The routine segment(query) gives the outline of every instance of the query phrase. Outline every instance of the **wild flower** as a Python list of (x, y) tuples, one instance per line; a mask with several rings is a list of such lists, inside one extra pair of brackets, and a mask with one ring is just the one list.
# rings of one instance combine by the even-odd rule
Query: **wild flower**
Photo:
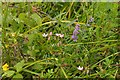
[(9, 65), (7, 63), (2, 66), (4, 72), (5, 71), (9, 70)]
[(43, 37), (47, 37), (49, 35), (44, 33), (42, 35)]
[(63, 38), (64, 36), (64, 34), (60, 34), (59, 37)]
[(76, 42), (78, 38), (77, 35), (78, 33), (79, 35), (79, 31), (77, 31), (81, 28), (78, 27), (81, 25), (77, 24), (76, 23), (75, 30), (74, 29), (72, 37), (73, 41), (75, 41)]
[(57, 33), (54, 35), (59, 36), (61, 35)]
[(86, 22), (86, 26), (90, 26), (91, 24), (94, 20), (95, 19), (91, 16), (87, 23)]
[(79, 27), (81, 26), (78, 24), (76, 24), (75, 29), (77, 30), (81, 29)]
[(49, 34), (51, 37), (52, 33), (52, 32), (50, 32)]
[(78, 38), (76, 35), (72, 35), (73, 42), (74, 40), (76, 42)]
[(93, 22), (94, 20), (95, 19), (91, 16), (88, 22)]
[(48, 40), (50, 40), (50, 36), (49, 35)]
[(79, 34), (78, 30), (75, 29), (73, 32), (73, 35), (75, 35)]
[(78, 70), (83, 70), (83, 67), (79, 67), (81, 66), (77, 67)]
[(64, 34), (60, 34), (56, 33), (55, 35), (60, 37), (63, 38), (64, 36)]
[(50, 40), (50, 36), (52, 36), (52, 32), (50, 32), (48, 36), (48, 40)]

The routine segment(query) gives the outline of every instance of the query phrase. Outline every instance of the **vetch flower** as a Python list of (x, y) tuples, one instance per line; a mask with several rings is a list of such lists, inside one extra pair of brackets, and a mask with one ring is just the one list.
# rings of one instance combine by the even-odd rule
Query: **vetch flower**
[(73, 32), (73, 35), (75, 35), (79, 34), (78, 30), (75, 29)]
[(83, 70), (83, 67), (79, 67), (81, 66), (77, 67), (78, 70)]
[(78, 31), (80, 28), (79, 29), (80, 25), (78, 24), (76, 24), (75, 29)]
[(7, 63), (2, 66), (4, 72), (5, 71), (9, 70), (9, 65)]
[(77, 31), (81, 28), (78, 27), (81, 25), (77, 24), (76, 23), (75, 30), (74, 29), (72, 37), (73, 41), (75, 41), (76, 42), (78, 38), (77, 35), (78, 33), (79, 35), (79, 31)]
[(49, 35), (44, 33), (42, 35), (43, 37), (47, 37)]
[(73, 42), (74, 40), (76, 42), (78, 38), (76, 35), (72, 35)]

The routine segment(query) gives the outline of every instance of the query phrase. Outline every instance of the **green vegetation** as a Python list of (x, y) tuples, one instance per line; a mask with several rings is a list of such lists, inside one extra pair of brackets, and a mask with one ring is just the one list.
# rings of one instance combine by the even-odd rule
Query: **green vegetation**
[[(120, 78), (119, 63), (120, 65), (120, 50), (118, 38), (119, 34), (118, 27), (118, 3), (108, 3), (98, 2), (100, 3), (92, 2), (64, 2), (66, 3), (58, 2), (38, 2), (26, 3), (20, 2), (22, 3), (2, 3), (2, 41), (0, 46), (2, 47), (2, 65), (4, 69), (1, 73), (4, 80), (5, 79), (17, 79), (38, 78)], [(78, 33), (72, 34), (75, 29), (76, 24), (80, 25)], [(72, 39), (74, 37), (77, 39)]]

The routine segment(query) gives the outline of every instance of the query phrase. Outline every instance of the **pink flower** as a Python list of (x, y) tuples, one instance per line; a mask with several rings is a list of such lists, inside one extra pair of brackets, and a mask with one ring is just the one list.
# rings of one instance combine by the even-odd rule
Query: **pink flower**
[(50, 36), (49, 35), (48, 40), (50, 40)]
[(51, 35), (52, 37), (52, 32), (50, 32), (48, 36), (48, 40), (50, 40)]
[(49, 34), (51, 37), (52, 33), (52, 32), (50, 32)]

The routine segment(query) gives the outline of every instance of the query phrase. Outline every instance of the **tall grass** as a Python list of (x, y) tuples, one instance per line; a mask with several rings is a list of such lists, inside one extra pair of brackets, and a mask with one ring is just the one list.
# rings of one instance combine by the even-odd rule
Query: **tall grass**
[[(105, 78), (119, 78), (118, 69), (118, 64), (120, 64), (119, 55), (119, 46), (120, 44), (118, 40), (119, 31), (117, 30), (118, 26), (118, 3), (108, 3), (98, 2), (100, 3), (92, 2), (64, 2), (66, 3), (58, 2), (40, 2), (24, 3), (2, 3), (2, 14), (3, 18), (2, 23), (3, 21), (2, 32), (2, 64), (7, 63), (10, 67), (8, 71), (2, 71), (3, 79), (10, 78), (16, 78), (16, 77), (25, 79), (28, 78), (85, 78), (98, 78), (96, 77)], [(79, 24), (80, 26), (79, 34), (77, 36), (78, 38), (76, 42), (73, 41), (72, 36), (76, 24)], [(64, 37), (56, 36), (56, 33), (60, 34), (64, 34)], [(46, 37), (42, 36), (44, 33), (49, 35)], [(79, 67), (83, 67), (83, 70), (76, 69)], [(91, 22), (89, 22), (90, 18), (95, 19)], [(52, 32), (52, 36), (50, 36), (49, 32)]]

